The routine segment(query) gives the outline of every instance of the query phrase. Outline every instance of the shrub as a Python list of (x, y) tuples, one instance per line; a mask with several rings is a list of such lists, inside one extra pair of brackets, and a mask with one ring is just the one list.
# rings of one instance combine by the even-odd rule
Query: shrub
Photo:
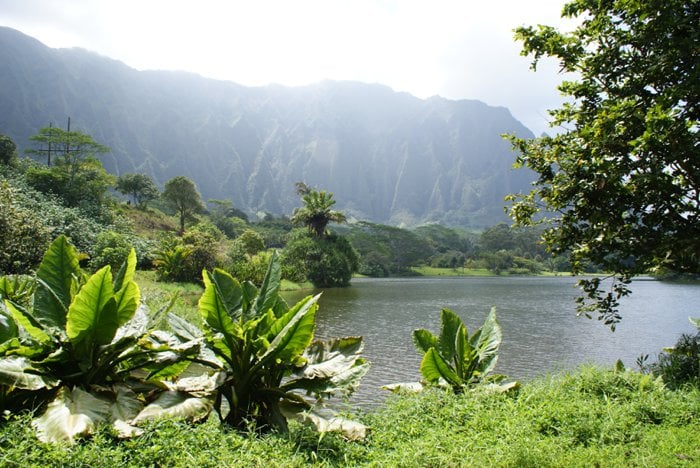
[(676, 389), (688, 384), (700, 387), (700, 331), (694, 334), (682, 334), (673, 348), (668, 348), (659, 354), (657, 361), (650, 365), (650, 369), (653, 374), (660, 376), (669, 388)]
[(34, 211), (23, 207), (17, 203), (16, 191), (6, 182), (0, 180), (0, 227), (0, 273), (10, 274), (27, 273), (37, 266), (41, 260), (43, 252), (50, 242), (49, 231)]

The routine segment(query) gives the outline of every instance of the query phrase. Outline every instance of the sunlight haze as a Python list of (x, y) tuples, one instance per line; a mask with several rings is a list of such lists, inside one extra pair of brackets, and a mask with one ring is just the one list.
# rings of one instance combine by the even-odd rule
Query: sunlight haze
[(554, 63), (541, 64), (536, 74), (529, 69), (530, 59), (519, 55), (520, 45), (513, 40), (513, 28), (523, 25), (547, 24), (565, 26), (560, 17), (563, 0), (528, 2), (513, 0), (486, 2), (462, 1), (299, 1), (265, 0), (253, 2), (211, 0), (189, 1), (172, 0), (116, 1), (79, 0), (68, 2), (45, 0), (0, 0), (0, 25), (15, 28), (53, 47), (81, 47), (121, 61), (137, 69), (181, 70), (249, 86), (257, 86), (275, 83), (287, 86), (301, 86), (327, 79), (380, 83), (422, 98), (438, 95), (451, 99), (478, 99), (490, 105), (508, 107), (512, 113), (536, 134), (546, 131), (547, 110), (558, 106), (561, 100), (555, 87), (562, 80)]

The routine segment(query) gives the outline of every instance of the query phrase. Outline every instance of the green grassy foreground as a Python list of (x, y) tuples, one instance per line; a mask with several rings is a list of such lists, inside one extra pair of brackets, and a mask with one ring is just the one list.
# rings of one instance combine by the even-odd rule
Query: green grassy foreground
[(28, 417), (11, 418), (0, 425), (0, 466), (15, 466), (175, 466), (520, 466), (698, 466), (700, 462), (700, 390), (671, 391), (648, 376), (632, 372), (618, 373), (593, 367), (585, 367), (569, 374), (562, 374), (524, 384), (518, 392), (506, 395), (488, 393), (482, 388), (461, 396), (434, 389), (421, 394), (394, 397), (381, 409), (357, 417), (372, 427), (369, 437), (363, 442), (348, 442), (333, 433), (322, 437), (296, 425), (288, 436), (244, 434), (221, 428), (214, 417), (200, 425), (194, 426), (172, 421), (154, 422), (142, 437), (123, 441), (115, 440), (105, 428), (91, 439), (73, 446), (40, 444), (34, 437)]

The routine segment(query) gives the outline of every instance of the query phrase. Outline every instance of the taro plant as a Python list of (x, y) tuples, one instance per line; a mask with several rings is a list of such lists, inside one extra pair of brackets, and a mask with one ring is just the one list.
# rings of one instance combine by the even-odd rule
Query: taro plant
[[(14, 411), (26, 409), (36, 410), (39, 415), (32, 422), (41, 441), (73, 440), (75, 436), (89, 434), (99, 422), (111, 422), (120, 435), (135, 435), (140, 431), (129, 423), (144, 419), (154, 411), (144, 407), (149, 400), (161, 395), (164, 384), (147, 380), (155, 371), (165, 374), (184, 354), (198, 352), (197, 343), (178, 348), (171, 347), (159, 336), (150, 334), (148, 314), (139, 304), (139, 288), (133, 280), (136, 262), (136, 252), (132, 251), (114, 278), (109, 265), (88, 277), (80, 269), (75, 250), (62, 235), (54, 241), (45, 254), (36, 274), (36, 284), (32, 297), (23, 304), (14, 300), (11, 293), (2, 301), (2, 353), (0, 359), (0, 380), (3, 410)], [(160, 403), (160, 412), (166, 412), (186, 400), (169, 398), (170, 406)], [(18, 297), (18, 290), (4, 280), (3, 287)]]
[[(199, 302), (199, 311), (205, 323), (204, 337), (209, 355), (202, 354), (198, 360), (214, 368), (223, 375), (216, 397), (215, 408), (222, 422), (239, 429), (248, 429), (251, 425), (260, 431), (273, 430), (287, 432), (289, 418), (312, 424), (318, 431), (341, 431), (347, 438), (356, 439), (364, 437), (365, 427), (359, 423), (342, 418), (329, 409), (322, 406), (324, 398), (331, 396), (347, 396), (356, 389), (362, 376), (367, 372), (369, 365), (360, 355), (363, 345), (361, 337), (350, 337), (313, 342), (318, 296), (308, 296), (290, 308), (278, 294), (281, 272), (277, 256), (273, 254), (264, 279), (259, 289), (249, 282), (241, 283), (225, 271), (218, 269), (203, 273), (205, 290)], [(200, 335), (196, 327), (171, 314), (170, 325), (182, 340), (197, 340)]]
[[(496, 307), (492, 308), (483, 325), (470, 336), (465, 325), (458, 315), (446, 308), (441, 310), (441, 329), (438, 337), (424, 328), (413, 331), (413, 341), (417, 348), (423, 355), (419, 369), (426, 384), (449, 386), (458, 394), (470, 387), (483, 382), (495, 384), (502, 381), (505, 377), (500, 375), (490, 375), (497, 363), (499, 349), (502, 339), (501, 329), (496, 319)], [(424, 386), (424, 382), (409, 384), (395, 384), (384, 387), (390, 390), (421, 390)], [(499, 390), (504, 391), (517, 387), (517, 382), (497, 386)]]

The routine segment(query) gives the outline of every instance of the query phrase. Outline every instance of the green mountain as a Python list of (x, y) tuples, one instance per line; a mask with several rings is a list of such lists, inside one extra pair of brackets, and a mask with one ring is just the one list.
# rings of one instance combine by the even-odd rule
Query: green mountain
[(454, 101), (436, 97), (424, 100), (374, 84), (327, 81), (304, 87), (291, 88), (279, 86), (247, 87), (183, 72), (137, 71), (120, 62), (80, 49), (53, 49), (17, 31), (0, 26), (0, 132), (12, 137), (21, 152), (30, 145), (28, 138), (50, 122), (63, 128), (70, 115), (72, 129), (83, 131), (113, 150), (102, 158), (105, 168), (112, 173), (146, 172), (160, 184), (177, 175), (186, 175), (196, 182), (204, 198), (226, 198), (245, 211), (290, 214), (299, 203), (293, 184), (298, 180), (334, 192), (340, 210), (358, 218), (389, 224), (432, 222), (481, 228), (505, 220), (503, 195), (528, 189), (533, 174), (510, 169), (515, 156), (500, 135), (504, 133), (533, 136), (506, 108), (489, 106), (476, 100)]

